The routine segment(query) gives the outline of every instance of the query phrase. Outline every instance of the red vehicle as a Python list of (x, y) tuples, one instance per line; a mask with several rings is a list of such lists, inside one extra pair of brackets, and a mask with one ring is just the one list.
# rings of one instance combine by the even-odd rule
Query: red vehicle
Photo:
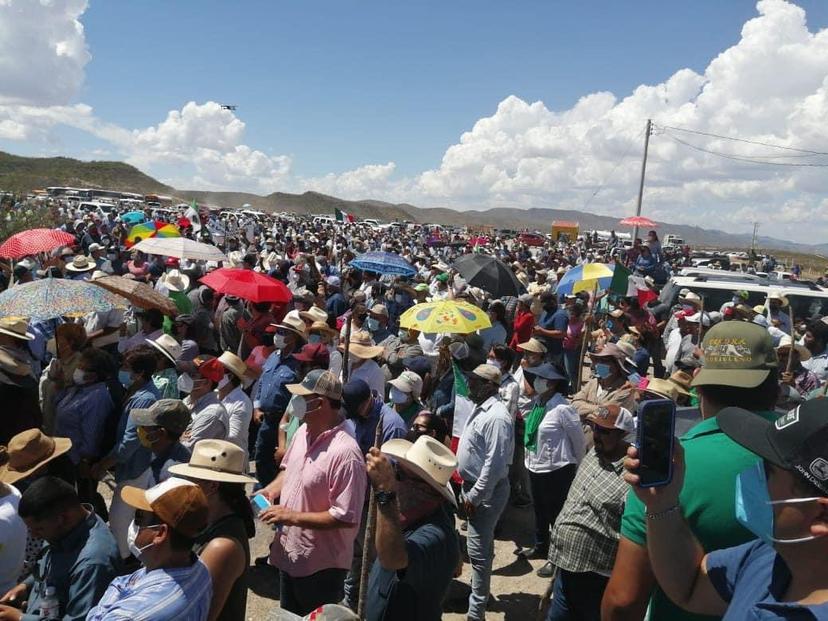
[(518, 243), (523, 244), (529, 246), (544, 246), (546, 242), (546, 238), (541, 234), (525, 232), (520, 234), (517, 238)]

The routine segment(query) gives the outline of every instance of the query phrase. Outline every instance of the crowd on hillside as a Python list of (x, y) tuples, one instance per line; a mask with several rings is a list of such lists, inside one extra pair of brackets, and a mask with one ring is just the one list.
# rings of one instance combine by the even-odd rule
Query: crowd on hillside
[[(654, 230), (627, 249), (614, 234), (525, 245), (516, 234), (472, 243), (466, 234), (437, 235), (422, 226), (380, 228), (287, 216), (173, 217), (184, 236), (215, 246), (227, 257), (218, 262), (143, 253), (118, 210), (88, 214), (63, 204), (60, 227), (75, 240), (1, 265), (0, 299), (45, 280), (133, 281), (153, 292), (122, 308), (46, 318), (0, 315), (0, 401), (6, 403), (0, 437), (0, 620), (245, 620), (251, 566), (259, 566), (279, 588), (272, 618), (300, 618), (323, 606), (327, 618), (440, 620), (448, 588), (469, 564), (468, 620), (482, 620), (496, 603), (490, 591), (495, 543), (508, 516), (531, 511), (535, 528), (513, 552), (551, 582), (544, 619), (562, 620), (828, 619), (828, 401), (828, 317), (794, 317), (784, 296), (772, 294), (763, 306), (750, 307), (745, 292), (734, 289), (731, 301), (713, 310), (692, 290), (681, 290), (676, 305), (658, 298), (660, 288), (687, 259), (687, 249), (664, 250)], [(671, 401), (686, 426), (675, 446), (670, 482), (657, 488), (642, 486), (635, 440), (640, 409), (650, 400)], [(279, 302), (221, 292), (200, 280), (226, 267), (278, 280), (289, 295)], [(421, 329), (416, 311), (439, 302), (484, 326), (470, 331)], [(627, 267), (624, 290), (602, 282), (573, 288), (570, 277), (593, 263)], [(466, 253), (496, 259), (502, 275), (484, 287), (454, 264)], [(366, 252), (381, 252), (411, 267), (405, 276), (354, 267)], [(269, 554), (252, 559), (250, 542), (259, 528), (273, 534)]]

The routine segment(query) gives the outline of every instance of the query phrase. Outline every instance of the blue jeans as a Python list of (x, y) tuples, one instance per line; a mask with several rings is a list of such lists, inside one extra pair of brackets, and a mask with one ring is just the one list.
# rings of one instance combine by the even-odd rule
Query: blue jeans
[(265, 414), (259, 429), (256, 441), (255, 449), (256, 477), (261, 487), (265, 487), (276, 477), (277, 473), (274, 457), (278, 437), (277, 433), (278, 427), (278, 420)]
[(479, 621), (485, 619), (486, 606), (489, 598), (491, 573), (494, 554), (494, 531), (499, 518), (509, 499), (509, 483), (508, 478), (504, 478), (497, 484), (491, 497), (487, 502), (476, 507), (473, 516), (468, 521), (467, 546), (469, 559), (472, 571), (471, 580), (471, 591), (467, 616), (469, 620)]
[(546, 621), (601, 621), (601, 600), (609, 578), (592, 572), (575, 573), (559, 569), (556, 576), (553, 591), (553, 595), (547, 615)]

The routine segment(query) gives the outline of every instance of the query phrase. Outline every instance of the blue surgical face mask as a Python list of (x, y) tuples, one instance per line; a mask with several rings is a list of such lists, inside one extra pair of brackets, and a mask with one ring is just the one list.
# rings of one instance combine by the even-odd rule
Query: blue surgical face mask
[(605, 325), (608, 330), (612, 330), (614, 327), (614, 322), (611, 320), (607, 320), (605, 324)]
[(769, 544), (776, 543), (797, 543), (811, 541), (817, 537), (811, 535), (794, 539), (779, 539), (774, 537), (774, 520), (773, 505), (812, 502), (820, 499), (816, 497), (785, 499), (772, 501), (769, 496), (764, 466), (762, 461), (758, 461), (756, 464), (739, 473), (736, 483), (735, 492), (735, 512), (737, 521), (759, 538)]
[(311, 344), (317, 344), (322, 342), (322, 338), (321, 335), (317, 334), (310, 334), (308, 338), (308, 343)]
[(377, 330), (379, 327), (379, 321), (372, 317), (368, 317), (365, 321), (365, 326), (367, 330), (372, 332)]
[(123, 370), (119, 370), (118, 377), (119, 381), (124, 387), (128, 387), (132, 385), (133, 381), (133, 375), (131, 371)]
[(605, 363), (596, 363), (594, 366), (594, 372), (598, 378), (605, 379), (611, 375), (612, 370), (610, 365)]
[(638, 386), (642, 380), (641, 375), (636, 372), (631, 373), (633, 374), (628, 375), (627, 380), (634, 386)]

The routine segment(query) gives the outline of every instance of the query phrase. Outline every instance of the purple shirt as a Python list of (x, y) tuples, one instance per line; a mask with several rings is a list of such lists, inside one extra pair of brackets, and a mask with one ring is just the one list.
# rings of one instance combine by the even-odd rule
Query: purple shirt
[(278, 531), (271, 546), (270, 563), (293, 577), (304, 577), (328, 568), (348, 569), (351, 565), (354, 544), (359, 528), (367, 485), (366, 466), (355, 439), (346, 429), (346, 421), (322, 433), (309, 445), (307, 425), (302, 425), (297, 431), (282, 461), (285, 477), (279, 504), (295, 512), (329, 512), (332, 517), (351, 526), (324, 530), (318, 530), (285, 525)]

